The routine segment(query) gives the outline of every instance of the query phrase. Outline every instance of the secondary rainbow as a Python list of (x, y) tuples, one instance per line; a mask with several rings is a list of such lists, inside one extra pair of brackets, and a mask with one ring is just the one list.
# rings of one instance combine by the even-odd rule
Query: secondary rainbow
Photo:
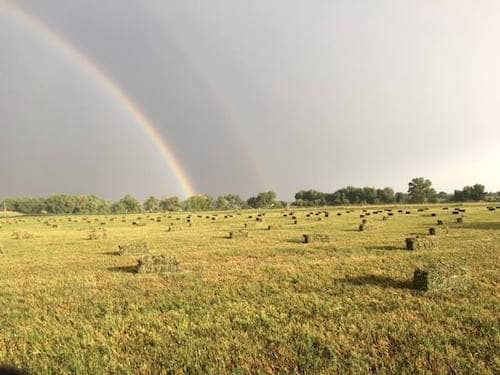
[(119, 84), (110, 78), (103, 69), (98, 66), (90, 57), (84, 54), (63, 37), (55, 32), (47, 25), (31, 14), (20, 7), (9, 2), (1, 2), (0, 4), (5, 4), (7, 11), (20, 21), (42, 35), (50, 43), (56, 46), (81, 67), (95, 80), (109, 92), (112, 96), (134, 119), (148, 135), (177, 179), (180, 186), (183, 192), (186, 196), (191, 196), (196, 194), (194, 187), (187, 174), (167, 143), (158, 132), (153, 122), (125, 91), (121, 88)]

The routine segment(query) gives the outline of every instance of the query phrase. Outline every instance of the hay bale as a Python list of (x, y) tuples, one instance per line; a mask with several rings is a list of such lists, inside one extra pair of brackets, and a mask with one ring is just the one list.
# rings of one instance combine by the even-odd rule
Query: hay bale
[(431, 213), (431, 217), (435, 217), (438, 215), (435, 213)]
[(409, 237), (405, 239), (406, 245), (406, 249), (411, 251), (418, 250), (428, 250), (436, 248), (436, 243), (432, 238), (425, 236), (418, 236), (414, 237)]
[(382, 219), (384, 221), (385, 221), (389, 218), (387, 216), (383, 216)]
[(227, 238), (231, 239), (244, 238), (248, 238), (248, 231), (242, 230), (236, 230), (234, 231), (230, 231), (229, 233), (229, 237)]
[(274, 225), (268, 225), (267, 230), (269, 230), (280, 229), (281, 227), (281, 226), (277, 224), (272, 224)]
[(118, 245), (118, 249), (117, 254), (120, 255), (133, 254), (137, 254), (148, 253), (149, 251), (149, 246), (147, 242), (141, 241), (137, 241), (132, 243), (122, 245)]
[(388, 216), (392, 216), (395, 214), (392, 212), (388, 212)]
[(414, 272), (413, 283), (413, 289), (417, 290), (426, 291), (429, 289), (429, 281), (428, 279), (429, 273), (428, 271), (417, 268)]
[(366, 224), (363, 223), (358, 226), (358, 231), (361, 231), (359, 232), (366, 230), (364, 229), (368, 229), (367, 228)]
[(175, 257), (163, 255), (156, 255), (154, 256), (144, 256), (138, 259), (136, 269), (137, 273), (166, 273), (175, 272), (179, 270), (179, 262)]
[(458, 217), (456, 221), (458, 222), (456, 223), (463, 223), (464, 222), (464, 218), (462, 217)]
[(454, 260), (453, 263), (445, 263), (441, 262), (429, 265), (420, 268), (416, 268), (414, 272), (413, 283), (413, 289), (421, 291), (436, 291), (457, 290), (470, 289), (473, 285), (469, 276), (467, 268), (462, 260)]
[(328, 234), (320, 233), (315, 233), (313, 234), (304, 234), (303, 237), (304, 239), (304, 243), (325, 242), (329, 242), (330, 240), (330, 238)]
[(442, 220), (437, 220), (437, 225), (444, 225), (444, 221)]
[(337, 216), (341, 216), (343, 214), (339, 212), (338, 211)]
[(435, 227), (431, 227), (430, 229), (429, 227), (429, 235), (433, 236), (436, 235), (437, 235), (437, 229)]
[(16, 231), (11, 234), (12, 238), (17, 240), (24, 239), (30, 239), (34, 238), (34, 236), (31, 232), (23, 231)]
[(366, 224), (367, 223), (367, 219), (365, 218), (362, 219), (362, 224)]
[(105, 228), (93, 228), (89, 233), (87, 238), (89, 239), (87, 240), (98, 240), (107, 238), (107, 232)]

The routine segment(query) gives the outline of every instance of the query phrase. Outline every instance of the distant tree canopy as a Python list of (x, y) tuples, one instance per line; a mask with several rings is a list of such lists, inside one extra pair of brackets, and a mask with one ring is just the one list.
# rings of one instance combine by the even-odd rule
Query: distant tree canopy
[(214, 201), (212, 197), (208, 195), (198, 195), (190, 197), (185, 201), (184, 200), (183, 207), (184, 209), (190, 211), (196, 211), (209, 210), (213, 209), (213, 203)]
[(413, 179), (409, 182), (408, 195), (410, 203), (418, 203), (437, 202), (437, 194), (434, 188), (432, 188), (432, 182), (428, 179), (422, 177), (418, 177)]
[(270, 208), (279, 206), (279, 202), (277, 201), (277, 197), (276, 193), (272, 191), (267, 191), (269, 192), (263, 192), (259, 193), (256, 197), (252, 197), (247, 200), (247, 205), (251, 208)]
[(142, 207), (138, 200), (131, 196), (131, 195), (127, 195), (121, 199), (117, 202), (113, 203), (111, 210), (114, 213), (138, 213), (142, 211)]
[(143, 207), (144, 211), (149, 212), (155, 212), (159, 211), (160, 207), (160, 200), (153, 196), (151, 196), (145, 200), (143, 204)]
[(296, 199), (294, 204), (297, 206), (313, 206), (332, 205), (355, 204), (366, 204), (387, 203), (391, 203), (395, 202), (395, 194), (392, 188), (387, 187), (382, 189), (378, 189), (370, 187), (359, 188), (351, 186), (347, 186), (332, 193), (324, 193), (314, 190), (303, 190), (296, 193), (295, 198)]
[[(151, 196), (141, 203), (131, 195), (127, 195), (115, 202), (108, 201), (92, 195), (53, 195), (46, 198), (29, 197), (17, 198), (8, 198), (0, 202), (2, 209), (5, 204), (5, 210), (28, 214), (90, 214), (131, 213), (168, 211), (235, 210), (250, 208), (258, 209), (265, 208), (277, 208), (286, 207), (288, 203), (277, 199), (276, 193), (272, 191), (261, 192), (245, 201), (239, 195), (233, 194), (221, 195), (215, 199), (208, 195), (198, 195), (190, 197), (183, 201), (176, 196), (160, 198)], [(481, 201), (500, 201), (500, 192), (486, 193), (484, 185), (478, 184), (464, 187), (460, 190), (455, 190), (453, 194), (442, 192), (437, 193), (432, 187), (432, 182), (422, 177), (411, 179), (408, 185), (408, 193), (396, 192), (390, 187), (381, 188), (348, 186), (337, 190), (332, 193), (326, 193), (315, 190), (301, 190), (296, 193), (293, 205), (301, 207), (333, 205), (362, 204), (383, 204), (426, 203), (454, 201), (458, 202)]]
[(455, 190), (453, 196), (453, 200), (459, 202), (476, 201), (480, 201), (485, 200), (487, 194), (486, 194), (484, 185), (476, 184), (472, 186), (466, 186), (461, 190)]
[(159, 207), (161, 211), (177, 211), (181, 209), (180, 201), (179, 198), (174, 196), (175, 197), (170, 197), (161, 199), (159, 202)]

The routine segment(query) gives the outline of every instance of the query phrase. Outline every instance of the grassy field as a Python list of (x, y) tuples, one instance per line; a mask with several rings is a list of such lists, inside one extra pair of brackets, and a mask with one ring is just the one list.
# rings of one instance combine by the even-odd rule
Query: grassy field
[[(328, 208), (329, 215), (307, 215), (311, 210), (294, 210), (298, 223), (294, 225), (288, 211), (264, 211), (263, 221), (256, 222), (256, 211), (191, 214), (192, 227), (187, 222), (187, 213), (102, 216), (0, 217), (0, 363), (13, 364), (37, 373), (361, 373), (423, 373), (492, 374), (500, 372), (500, 271), (500, 210), (488, 211), (484, 205), (466, 205), (466, 212), (458, 216), (438, 205), (419, 212), (416, 207), (394, 207), (392, 218), (385, 212), (374, 214), (375, 207), (368, 207), (368, 230), (358, 231), (362, 208)], [(178, 269), (157, 273), (136, 273), (137, 259), (144, 253), (172, 255), (179, 262)], [(431, 226), (438, 228), (435, 249), (406, 251), (405, 237), (427, 233)], [(430, 269), (429, 278), (442, 277), (426, 292), (416, 291), (411, 282), (416, 267)], [(303, 234), (329, 234), (329, 242), (303, 244)], [(247, 222), (248, 238), (227, 239), (230, 230), (242, 229)], [(435, 226), (437, 219), (444, 220), (444, 226)], [(463, 214), (464, 224), (455, 222)], [(398, 208), (412, 213), (397, 213)]]

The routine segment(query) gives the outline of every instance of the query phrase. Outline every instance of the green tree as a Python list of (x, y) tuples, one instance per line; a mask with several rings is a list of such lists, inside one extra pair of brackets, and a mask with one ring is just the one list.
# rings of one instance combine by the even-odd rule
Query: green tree
[(320, 192), (315, 190), (301, 190), (295, 194), (295, 205), (300, 206), (321, 206), (326, 204), (325, 193)]
[(277, 204), (276, 197), (276, 193), (272, 191), (267, 191), (269, 192), (262, 192), (257, 195), (257, 197), (252, 197), (247, 200), (248, 207), (249, 206), (253, 208), (271, 208), (276, 206)]
[(160, 202), (156, 197), (152, 196), (151, 196), (145, 200), (143, 204), (143, 207), (145, 211), (150, 212), (156, 212), (159, 210), (160, 206)]
[(164, 198), (160, 200), (159, 205), (160, 209), (164, 211), (177, 211), (181, 209), (179, 198), (175, 196), (172, 197)]
[(141, 212), (141, 205), (138, 200), (131, 196), (131, 195), (127, 195), (121, 199), (117, 202), (113, 203), (112, 207), (112, 211), (115, 213), (137, 213)]
[(410, 203), (423, 203), (430, 202), (436, 199), (436, 191), (432, 187), (432, 182), (428, 179), (422, 177), (413, 178), (409, 183), (408, 195)]
[(183, 206), (184, 206), (186, 210), (193, 211), (200, 211), (213, 209), (213, 204), (214, 202), (212, 197), (208, 195), (198, 195), (190, 197), (185, 201), (183, 202)]

